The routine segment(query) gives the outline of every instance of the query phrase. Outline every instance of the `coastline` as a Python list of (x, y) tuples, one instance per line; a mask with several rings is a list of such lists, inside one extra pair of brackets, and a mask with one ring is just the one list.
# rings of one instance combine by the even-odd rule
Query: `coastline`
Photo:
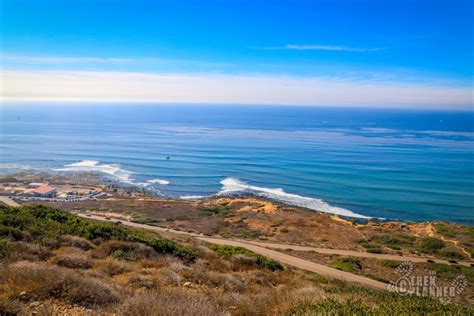
[[(234, 236), (257, 240), (279, 241), (306, 246), (329, 246), (339, 249), (354, 249), (380, 251), (395, 253), (413, 254), (416, 250), (399, 248), (395, 245), (392, 249), (381, 243), (375, 243), (376, 247), (370, 248), (374, 244), (370, 239), (366, 242), (357, 241), (360, 236), (369, 233), (373, 234), (377, 231), (392, 234), (406, 234), (414, 236), (409, 238), (440, 235), (449, 246), (450, 250), (456, 251), (466, 258), (470, 256), (472, 245), (466, 241), (460, 242), (451, 242), (449, 236), (443, 236), (437, 232), (438, 228), (446, 226), (448, 230), (460, 231), (474, 229), (471, 227), (452, 223), (436, 221), (424, 221), (416, 222), (385, 220), (373, 218), (359, 218), (323, 212), (289, 204), (247, 191), (227, 192), (213, 196), (185, 199), (168, 197), (142, 187), (122, 182), (101, 173), (70, 172), (39, 173), (24, 172), (1, 177), (0, 195), (13, 195), (13, 199), (20, 204), (29, 204), (40, 203), (66, 210), (78, 212), (94, 212), (115, 214), (121, 214), (122, 219), (163, 226), (172, 229), (180, 229), (208, 235)], [(19, 193), (8, 192), (4, 189), (13, 180), (26, 184), (30, 182), (46, 182), (58, 188), (60, 194), (53, 198), (25, 198)], [(91, 192), (105, 194), (106, 198), (97, 198), (93, 195), (82, 199), (78, 192), (66, 198), (58, 198), (71, 190), (81, 192)], [(284, 225), (290, 232), (281, 231)], [(17, 183), (13, 189), (21, 191)], [(463, 242), (467, 245), (461, 246)]]
[[(228, 196), (218, 196), (187, 200), (170, 198), (154, 194), (144, 189), (105, 179), (100, 174), (72, 173), (65, 175), (42, 173), (25, 173), (0, 178), (0, 189), (16, 180), (18, 191), (20, 181), (26, 185), (32, 181), (46, 182), (58, 189), (59, 194), (66, 190), (74, 190), (78, 192), (101, 191), (111, 195), (104, 198), (96, 198), (65, 200), (14, 200), (27, 207), (39, 204), (65, 211), (93, 221), (103, 221), (158, 232), (171, 239), (206, 242), (228, 245), (243, 246), (268, 255), (272, 258), (297, 267), (308, 267), (309, 271), (325, 271), (329, 268), (328, 276), (337, 275), (338, 261), (347, 261), (359, 268), (350, 271), (355, 280), (381, 286), (397, 279), (396, 269), (392, 268), (401, 262), (411, 262), (415, 273), (422, 274), (429, 270), (440, 270), (439, 283), (448, 285), (454, 273), (466, 275), (470, 281), (473, 277), (470, 272), (474, 263), (474, 228), (457, 224), (442, 222), (427, 222), (411, 223), (399, 221), (380, 222), (374, 219), (366, 220), (354, 219), (293, 206), (252, 195)], [(473, 286), (469, 284), (459, 302), (471, 302), (474, 297)], [(436, 247), (432, 248), (434, 240)]]

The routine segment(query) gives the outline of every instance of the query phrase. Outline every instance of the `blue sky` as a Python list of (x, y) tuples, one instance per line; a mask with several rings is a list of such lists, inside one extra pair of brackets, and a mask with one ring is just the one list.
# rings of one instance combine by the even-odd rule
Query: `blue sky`
[[(134, 73), (130, 87), (138, 87), (143, 78), (156, 81), (158, 89), (176, 89), (175, 93), (165, 95), (142, 91), (150, 97), (143, 99), (134, 97), (140, 92), (135, 90), (124, 96), (125, 100), (168, 102), (285, 103), (324, 105), (329, 104), (352, 105), (347, 103), (387, 106), (409, 106), (411, 94), (413, 106), (440, 105), (440, 89), (446, 89), (441, 107), (472, 107), (473, 73), (473, 1), (406, 0), (392, 1), (247, 1), (45, 1), (2, 0), (0, 17), (2, 76), (6, 86), (2, 91), (2, 99), (88, 99), (86, 80), (106, 85), (103, 90), (113, 89), (113, 85), (125, 87), (127, 73)], [(238, 93), (246, 93), (246, 83), (249, 79), (262, 86), (252, 86), (246, 100), (231, 93), (215, 96), (216, 82), (238, 83)], [(83, 89), (67, 95), (53, 95), (50, 91), (55, 83), (64, 81), (69, 76), (75, 78), (69, 84)], [(328, 82), (334, 91), (347, 88), (347, 98), (324, 95)], [(111, 92), (102, 95), (90, 90), (91, 100), (119, 100)], [(284, 92), (280, 99), (264, 95), (264, 90), (273, 95), (283, 86), (293, 86), (293, 90)], [(199, 85), (207, 85), (207, 95), (183, 95), (182, 89), (194, 94)], [(46, 78), (42, 86), (32, 87), (40, 76)], [(307, 97), (302, 100), (298, 94), (298, 82), (305, 91), (300, 94)], [(366, 86), (366, 98), (355, 92)], [(381, 97), (393, 94), (395, 99), (389, 102)], [(373, 87), (380, 98), (370, 96)], [(405, 95), (402, 99), (395, 98), (397, 91)]]

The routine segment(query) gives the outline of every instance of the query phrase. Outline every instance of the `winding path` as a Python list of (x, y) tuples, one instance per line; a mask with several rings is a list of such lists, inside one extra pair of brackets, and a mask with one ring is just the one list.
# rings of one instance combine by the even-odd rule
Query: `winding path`
[[(436, 262), (450, 264), (445, 260), (432, 258), (378, 254), (363, 252), (301, 246), (261, 242), (210, 237), (199, 234), (142, 224), (124, 220), (119, 220), (122, 224), (127, 226), (155, 231), (172, 233), (190, 236), (209, 243), (223, 245), (240, 246), (259, 254), (263, 255), (273, 260), (305, 270), (319, 274), (326, 277), (334, 278), (353, 283), (357, 283), (366, 286), (379, 289), (387, 289), (387, 284), (365, 277), (342, 271), (323, 265), (289, 255), (272, 249), (291, 249), (301, 251), (313, 251), (325, 254), (329, 254), (360, 257), (395, 260), (400, 261), (425, 262), (430, 259)], [(102, 216), (77, 213), (81, 217), (104, 221), (117, 221), (117, 219), (110, 219)], [(471, 262), (459, 262), (462, 264), (469, 266)]]

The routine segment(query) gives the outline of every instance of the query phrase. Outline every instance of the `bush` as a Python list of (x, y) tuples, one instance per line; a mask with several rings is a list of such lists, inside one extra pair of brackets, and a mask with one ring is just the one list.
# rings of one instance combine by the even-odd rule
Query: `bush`
[(56, 239), (63, 235), (71, 235), (83, 237), (89, 240), (118, 240), (142, 243), (152, 248), (159, 253), (172, 254), (184, 260), (191, 261), (195, 260), (197, 256), (196, 252), (171, 240), (161, 237), (149, 237), (144, 233), (121, 226), (108, 223), (97, 222), (81, 218), (67, 212), (41, 205), (27, 205), (16, 208), (0, 205), (0, 233), (4, 227), (3, 233), (9, 236), (23, 235), (23, 231), (29, 233), (33, 239), (40, 240), (45, 238), (51, 238)]
[(474, 282), (474, 270), (472, 267), (468, 267), (459, 265), (450, 265), (438, 263), (429, 263), (427, 269), (436, 272), (436, 275), (447, 279), (451, 280), (461, 274), (466, 276), (471, 284)]
[(7, 242), (8, 241), (2, 240), (0, 238), (0, 259), (3, 259), (8, 252), (12, 249), (12, 247), (11, 243)]
[(287, 228), (282, 228), (281, 227), (280, 232), (284, 233), (288, 233), (289, 231), (289, 229)]
[(92, 267), (92, 265), (87, 255), (78, 253), (64, 253), (55, 257), (53, 261), (56, 264), (67, 268), (76, 269), (88, 269)]
[(48, 259), (53, 255), (49, 248), (38, 244), (22, 242), (14, 242), (11, 249), (6, 258), (9, 262), (16, 261), (20, 261), (24, 260), (33, 261), (44, 261)]
[(96, 248), (94, 252), (94, 255), (100, 258), (104, 258), (110, 256), (117, 259), (132, 261), (135, 261), (139, 259), (149, 259), (154, 258), (158, 255), (154, 249), (141, 243), (135, 242), (131, 242), (112, 240), (103, 243)]
[(357, 259), (346, 257), (336, 258), (332, 263), (331, 266), (339, 270), (345, 271), (347, 272), (351, 272), (362, 269), (362, 267), (361, 263)]
[(421, 239), (418, 249), (422, 252), (427, 253), (435, 253), (439, 250), (443, 248), (444, 248), (445, 245), (443, 241), (437, 238), (433, 237), (426, 237)]
[(380, 264), (386, 267), (395, 268), (397, 268), (400, 264), (399, 262), (387, 259), (382, 259), (378, 261)]
[(283, 225), (284, 221), (280, 220), (280, 221), (275, 222), (270, 225), (272, 227), (278, 227), (282, 225)]
[(61, 235), (58, 240), (61, 246), (73, 247), (78, 248), (84, 250), (89, 250), (95, 247), (94, 246), (89, 240), (77, 236), (67, 235)]
[(98, 265), (100, 270), (110, 276), (112, 276), (122, 274), (128, 272), (132, 270), (129, 264), (116, 260), (109, 258), (105, 260), (97, 262), (97, 266)]
[(414, 238), (410, 236), (401, 234), (396, 236), (392, 236), (387, 234), (378, 234), (380, 235), (375, 235), (371, 237), (371, 241), (372, 240), (378, 243), (385, 245), (390, 248), (397, 250), (398, 250), (402, 247), (406, 247), (414, 245), (413, 244)]
[(283, 266), (278, 262), (269, 259), (261, 255), (255, 253), (242, 247), (223, 245), (214, 245), (210, 247), (210, 248), (220, 255), (223, 256), (229, 256), (242, 255), (255, 258), (257, 265), (261, 268), (265, 268), (274, 271), (279, 270), (283, 270)]
[(434, 225), (436, 232), (446, 237), (455, 237), (455, 233), (447, 226), (439, 223)]
[(366, 251), (370, 253), (380, 254), (384, 253), (383, 249), (379, 247), (374, 247), (370, 248), (367, 248)]
[(446, 250), (442, 250), (438, 252), (438, 255), (445, 258), (451, 259), (455, 259), (460, 260), (464, 259), (464, 257), (461, 253), (454, 251)]
[[(382, 290), (370, 301), (376, 301), (369, 305), (361, 299), (351, 299), (344, 301), (337, 301), (333, 298), (329, 298), (317, 303), (301, 303), (291, 309), (287, 314), (292, 316), (309, 315), (415, 315), (428, 315), (468, 315), (474, 312), (472, 308), (459, 305), (449, 304), (444, 304), (436, 299), (428, 297), (420, 297), (409, 295), (403, 296), (385, 291), (387, 294), (381, 294)], [(366, 290), (372, 295), (375, 293), (370, 290)]]
[(179, 289), (164, 289), (153, 292), (144, 292), (131, 297), (125, 300), (116, 312), (120, 315), (134, 315), (138, 316), (159, 315), (193, 315), (197, 316), (218, 315), (224, 315), (223, 310), (208, 296), (202, 293), (193, 292), (177, 288)]
[(8, 293), (10, 298), (18, 298), (21, 292), (25, 291), (34, 299), (40, 300), (45, 299), (57, 299), (70, 304), (76, 304), (88, 307), (96, 305), (104, 306), (119, 302), (119, 298), (115, 289), (109, 285), (95, 278), (90, 277), (77, 273), (72, 273), (66, 269), (55, 266), (47, 266), (40, 264), (29, 262), (19, 262), (0, 270), (0, 283), (10, 285), (10, 292)]
[(143, 216), (136, 216), (138, 217), (134, 217), (132, 221), (141, 224), (155, 224), (158, 222), (155, 219)]
[(232, 211), (228, 206), (220, 205), (199, 205), (197, 208), (200, 214), (200, 215), (205, 216), (217, 215), (224, 218), (233, 216), (233, 212)]

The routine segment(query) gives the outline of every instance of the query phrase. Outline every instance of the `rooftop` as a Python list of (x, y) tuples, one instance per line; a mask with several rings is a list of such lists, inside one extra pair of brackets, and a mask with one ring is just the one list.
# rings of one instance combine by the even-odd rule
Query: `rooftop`
[(37, 188), (31, 191), (31, 192), (39, 194), (45, 194), (50, 192), (56, 190), (56, 188), (51, 186), (48, 184), (43, 184)]

